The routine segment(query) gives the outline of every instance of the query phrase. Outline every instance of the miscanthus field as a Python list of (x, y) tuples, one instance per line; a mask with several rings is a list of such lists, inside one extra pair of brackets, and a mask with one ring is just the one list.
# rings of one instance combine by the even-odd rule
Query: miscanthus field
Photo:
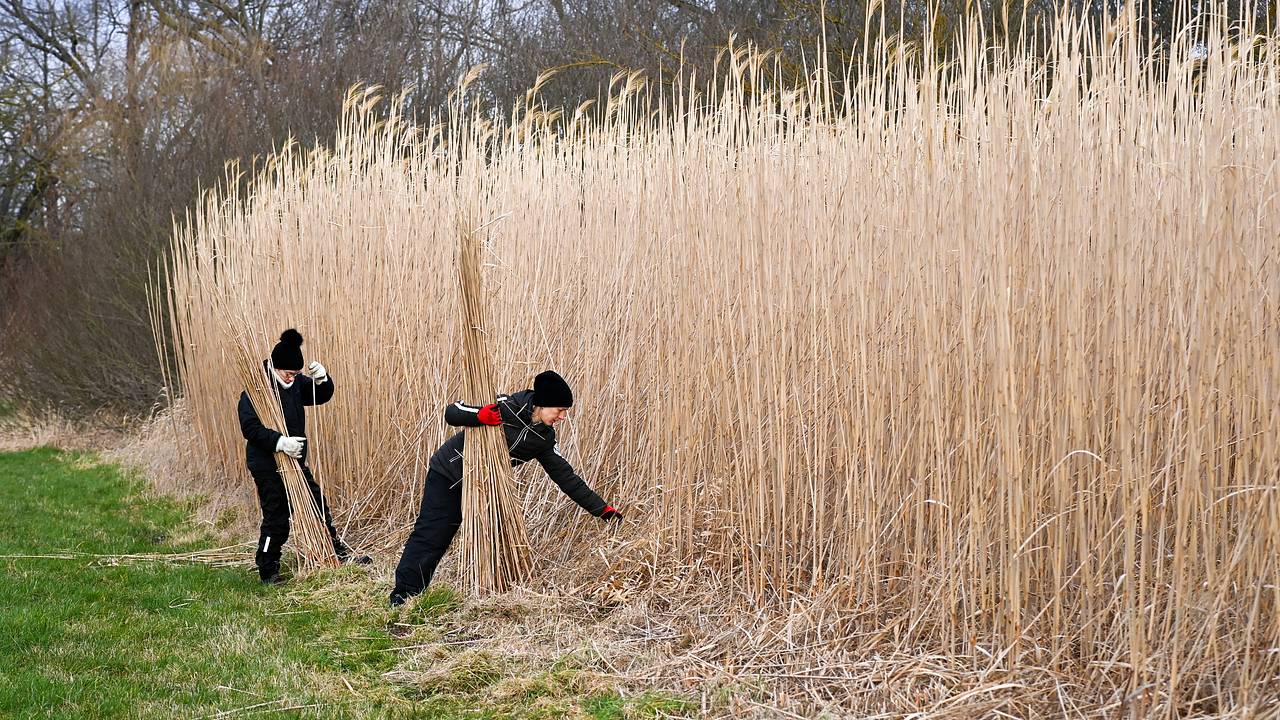
[[(595, 105), (545, 108), (534, 87), (516, 109), (487, 107), (462, 78), (447, 117), (410, 117), (371, 88), (352, 91), (340, 132), (311, 151), (292, 144), (217, 189), (176, 223), (172, 252), (156, 283), (155, 315), (179, 400), (152, 433), (182, 432), (181, 456), (153, 452), (164, 443), (140, 441), (133, 450), (158, 474), (254, 512), (236, 418), (236, 344), (254, 344), (263, 358), (282, 327), (297, 326), (337, 383), (335, 399), (309, 416), (312, 462), (348, 539), (377, 556), (382, 585), (417, 511), (427, 458), (447, 436), (441, 410), (462, 388), (456, 244), (460, 216), (481, 222), (494, 392), (521, 390), (540, 369), (557, 368), (577, 396), (560, 447), (582, 476), (627, 515), (619, 529), (584, 515), (534, 468), (516, 475), (530, 542), (532, 578), (503, 596), (532, 610), (525, 638), (577, 638), (596, 651), (600, 671), (676, 694), (698, 713), (953, 717), (1268, 717), (1280, 711), (1280, 270), (1280, 67), (1275, 39), (1254, 28), (1211, 28), (1153, 47), (1125, 15), (1107, 23), (1065, 22), (1021, 47), (1001, 47), (975, 29), (957, 55), (889, 41), (844, 72), (823, 68), (799, 88), (773, 83), (773, 58), (742, 47), (726, 51), (716, 76), (666, 86), (623, 73)], [(457, 582), (456, 551), (438, 581)]]

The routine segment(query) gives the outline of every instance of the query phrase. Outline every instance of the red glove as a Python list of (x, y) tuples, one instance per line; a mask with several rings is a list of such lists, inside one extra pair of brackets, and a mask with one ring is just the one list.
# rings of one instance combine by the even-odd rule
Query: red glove
[(623, 518), (622, 514), (610, 505), (606, 505), (600, 517), (604, 520), (621, 522)]
[(482, 407), (478, 412), (478, 419), (483, 425), (497, 426), (503, 423), (499, 409), (496, 404), (489, 404)]

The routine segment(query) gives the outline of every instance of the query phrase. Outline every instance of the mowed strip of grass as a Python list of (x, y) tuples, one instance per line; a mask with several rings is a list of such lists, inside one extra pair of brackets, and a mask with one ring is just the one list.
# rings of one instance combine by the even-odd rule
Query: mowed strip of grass
[[(90, 558), (72, 560), (6, 556), (0, 560), (0, 714), (18, 717), (193, 717), (257, 705), (264, 709), (307, 706), (329, 702), (333, 683), (342, 683), (343, 670), (375, 671), (392, 660), (376, 652), (394, 644), (363, 621), (333, 611), (284, 613), (277, 598), (246, 569), (156, 562), (109, 565)], [(92, 456), (43, 449), (0, 455), (0, 556), (43, 555), (76, 552), (104, 555), (169, 553), (193, 550), (169, 543), (169, 534), (184, 523), (189, 513), (177, 503), (140, 497), (140, 487), (113, 466), (97, 463)], [(366, 651), (362, 668), (342, 668), (333, 651), (335, 638), (351, 650)]]
[[(175, 542), (172, 537), (191, 537), (190, 508), (170, 500), (144, 497), (141, 483), (92, 455), (45, 449), (0, 454), (0, 718), (198, 718), (202, 717), (447, 718), (626, 718), (686, 714), (684, 703), (653, 693), (631, 698), (579, 684), (574, 669), (535, 674), (523, 692), (494, 694), (490, 687), (502, 673), (478, 683), (466, 663), (449, 663), (457, 677), (420, 684), (391, 682), (385, 677), (412, 649), (386, 632), (389, 621), (406, 619), (383, 608), (386, 588), (376, 587), (362, 568), (348, 567), (283, 587), (263, 587), (250, 569), (144, 560), (116, 563), (96, 557), (42, 558), (33, 556), (84, 553), (98, 557), (195, 551), (201, 541)], [(437, 588), (416, 603), (412, 615), (446, 623), (459, 604), (449, 589)]]

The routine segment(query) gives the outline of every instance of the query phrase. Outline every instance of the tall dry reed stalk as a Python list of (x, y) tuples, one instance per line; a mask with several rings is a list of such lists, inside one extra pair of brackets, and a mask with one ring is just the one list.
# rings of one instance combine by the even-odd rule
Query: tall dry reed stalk
[[(465, 586), (477, 593), (503, 592), (514, 583), (526, 580), (530, 572), (528, 537), (514, 482), (509, 452), (502, 427), (466, 428), (462, 481), (462, 523), (459, 541), (459, 561)], [(486, 335), (486, 294), (483, 290), (480, 229), (474, 221), (459, 217), (457, 256), (461, 321), (464, 401), (478, 405), (493, 402), (496, 396), (489, 345)]]
[[(939, 63), (933, 48), (881, 41), (837, 88), (820, 79), (796, 89), (770, 86), (770, 60), (739, 48), (725, 54), (714, 93), (657, 89), (621, 74), (600, 107), (562, 114), (530, 101), (504, 122), (458, 98), (451, 115), (419, 132), (367, 92), (353, 94), (333, 147), (304, 153), (289, 145), (251, 179), (214, 194), (177, 229), (167, 291), (177, 368), (211, 471), (245, 483), (227, 384), (236, 375), (219, 318), (203, 311), (225, 296), (288, 318), (312, 338), (351, 397), (327, 406), (327, 474), (348, 523), (374, 547), (395, 548), (416, 508), (426, 459), (446, 435), (439, 409), (460, 390), (450, 215), (460, 197), (482, 217), (510, 216), (494, 237), (493, 387), (518, 388), (543, 366), (565, 367), (579, 399), (562, 450), (592, 485), (630, 510), (623, 539), (644, 555), (616, 559), (629, 581), (681, 599), (711, 587), (727, 618), (742, 610), (779, 615), (775, 654), (737, 663), (751, 671), (818, 677), (770, 658), (827, 647), (850, 663), (888, 657), (940, 658), (974, 677), (972, 688), (922, 676), (913, 690), (877, 706), (875, 682), (848, 685), (848, 706), (879, 712), (933, 697), (947, 713), (986, 708), (1016, 714), (1264, 715), (1279, 703), (1280, 645), (1280, 353), (1280, 202), (1280, 82), (1275, 39), (1224, 26), (1209, 15), (1165, 49), (1152, 49), (1129, 14), (1097, 24), (1065, 20), (1041, 39), (1042, 53), (998, 45), (975, 29), (959, 56)], [(547, 583), (568, 572), (590, 578), (600, 531), (534, 471), (522, 485), (535, 567)], [(1187, 55), (1196, 40), (1211, 49), (1202, 63)]]

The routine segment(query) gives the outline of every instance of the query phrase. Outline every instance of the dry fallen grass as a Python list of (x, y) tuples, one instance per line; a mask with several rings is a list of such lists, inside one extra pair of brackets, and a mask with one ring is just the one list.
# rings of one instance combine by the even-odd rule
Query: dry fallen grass
[(934, 64), (931, 52), (886, 43), (834, 101), (829, 87), (769, 88), (766, 59), (740, 50), (725, 57), (722, 91), (706, 96), (647, 88), (637, 76), (620, 76), (598, 121), (529, 104), (502, 122), (466, 103), (464, 81), (452, 116), (418, 130), (358, 92), (333, 147), (306, 153), (288, 146), (247, 183), (215, 193), (177, 229), (167, 292), (182, 392), (192, 411), (196, 466), (231, 493), (248, 483), (233, 411), (236, 375), (221, 343), (220, 294), (303, 333), (338, 385), (335, 400), (312, 414), (313, 462), (350, 534), (394, 554), (416, 510), (427, 457), (446, 436), (440, 409), (461, 394), (451, 208), (463, 197), (492, 228), (487, 280), (496, 286), (489, 333), (498, 388), (521, 389), (544, 366), (562, 371), (580, 399), (561, 444), (582, 475), (629, 518), (617, 535), (582, 514), (534, 470), (519, 473), (535, 577), (513, 595), (536, 597), (549, 622), (597, 614), (618, 640), (618, 673), (698, 689), (735, 687), (777, 709), (877, 715), (1266, 716), (1280, 709), (1280, 455), (1275, 435), (1280, 412), (1280, 204), (1276, 203), (1280, 84), (1273, 40), (1206, 30), (1207, 60), (1188, 59), (1195, 32), (1154, 55), (1125, 17), (1101, 27), (1063, 23), (1042, 61), (978, 38), (953, 63)]
[(0, 452), (16, 452), (44, 446), (51, 446), (76, 450), (100, 450), (116, 447), (133, 439), (139, 433), (135, 419), (108, 412), (78, 413), (74, 421), (56, 412), (31, 412), (23, 410), (4, 414), (0, 419)]

